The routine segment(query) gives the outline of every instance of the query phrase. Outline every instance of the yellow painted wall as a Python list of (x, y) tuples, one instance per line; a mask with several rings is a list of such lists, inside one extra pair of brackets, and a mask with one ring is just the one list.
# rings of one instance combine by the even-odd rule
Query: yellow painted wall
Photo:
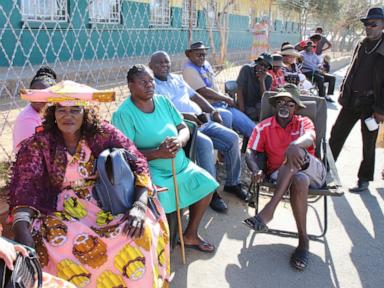
[[(270, 7), (270, 2), (273, 1), (271, 8), (272, 20), (278, 19), (282, 20), (299, 22), (299, 14), (292, 12), (290, 13), (288, 19), (285, 14), (281, 11), (277, 5), (274, 0), (235, 0), (229, 11), (231, 13), (238, 15), (257, 17), (268, 16)], [(203, 7), (211, 0), (193, 0), (196, 4), (197, 10), (203, 10)], [(183, 7), (183, 0), (170, 0), (169, 2), (171, 7)], [(221, 11), (223, 7), (228, 0), (217, 0), (218, 6), (218, 11)], [(135, 0), (135, 2), (147, 3), (151, 3), (151, 0)]]

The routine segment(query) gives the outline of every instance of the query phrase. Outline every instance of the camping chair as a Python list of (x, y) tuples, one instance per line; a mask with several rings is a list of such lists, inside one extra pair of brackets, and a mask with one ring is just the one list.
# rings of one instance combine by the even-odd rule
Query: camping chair
[[(224, 85), (225, 89), (225, 93), (226, 93), (233, 99), (237, 102), (237, 90), (238, 86), (236, 81), (234, 80), (227, 80)], [(241, 152), (244, 153), (245, 153), (249, 139), (248, 137), (243, 136), (242, 143)]]
[[(194, 162), (196, 162), (196, 140), (198, 128), (196, 124), (193, 122), (184, 119), (184, 121), (187, 125), (189, 129), (190, 133), (190, 138), (187, 143), (183, 148), (185, 153), (188, 158)], [(166, 214), (170, 232), (170, 246), (172, 250), (175, 246), (176, 246), (178, 237), (178, 229), (177, 216), (176, 211), (171, 213)]]
[[(297, 114), (309, 117), (313, 121), (316, 132), (316, 148), (315, 152), (317, 157), (321, 159), (327, 171), (326, 184), (320, 189), (309, 189), (308, 199), (308, 203), (314, 203), (323, 198), (324, 204), (323, 219), (322, 230), (321, 234), (317, 235), (310, 234), (308, 235), (311, 240), (316, 240), (321, 241), (321, 238), (326, 234), (328, 226), (328, 196), (341, 196), (344, 194), (340, 190), (341, 186), (332, 153), (326, 139), (326, 130), (327, 108), (325, 99), (321, 97), (309, 96), (300, 96), (300, 100), (305, 104), (307, 108), (299, 110)], [(277, 185), (266, 181), (260, 184), (251, 183), (250, 188), (252, 192), (252, 197), (248, 205), (255, 208), (255, 216), (258, 212), (260, 195), (267, 196), (271, 196)], [(261, 121), (273, 115), (276, 109), (269, 104), (268, 98), (276, 94), (277, 92), (266, 91), (262, 97), (260, 119)], [(266, 233), (287, 237), (291, 237), (298, 238), (298, 233), (289, 231), (274, 229), (269, 229)], [(289, 198), (289, 190), (283, 199)], [(269, 192), (261, 192), (266, 190)]]

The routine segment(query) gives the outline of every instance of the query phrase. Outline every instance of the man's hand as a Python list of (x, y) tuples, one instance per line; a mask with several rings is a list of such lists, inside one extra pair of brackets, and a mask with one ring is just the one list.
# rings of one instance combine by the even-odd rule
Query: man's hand
[(236, 104), (233, 98), (229, 96), (225, 96), (225, 97), (224, 101), (231, 107), (237, 106), (236, 105)]
[(221, 116), (219, 112), (219, 111), (216, 110), (212, 112), (211, 116), (213, 121), (218, 123), (221, 124), (223, 123), (222, 117)]
[(195, 123), (197, 123), (195, 124), (199, 127), (203, 124), (205, 123), (203, 122), (199, 119), (198, 115), (194, 114), (191, 113), (190, 115), (189, 113), (187, 117), (185, 114), (183, 114), (185, 119), (186, 119)]
[(293, 143), (290, 143), (285, 153), (286, 157), (287, 157), (288, 165), (293, 168), (299, 169), (299, 171), (304, 163), (304, 151), (301, 147), (297, 145), (292, 142)]
[(258, 183), (256, 184), (262, 183), (265, 177), (265, 175), (262, 170), (257, 170), (259, 171), (252, 172), (252, 181)]
[(384, 115), (377, 112), (374, 112), (373, 115), (374, 119), (375, 118), (377, 122), (382, 123), (384, 122)]
[(259, 81), (260, 82), (265, 81), (265, 80), (267, 76), (267, 72), (266, 70), (264, 71), (256, 71), (256, 73), (255, 73), (257, 78)]

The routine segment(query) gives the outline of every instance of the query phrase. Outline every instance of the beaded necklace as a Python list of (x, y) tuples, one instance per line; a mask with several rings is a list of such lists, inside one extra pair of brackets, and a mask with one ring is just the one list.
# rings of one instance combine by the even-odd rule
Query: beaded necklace
[(87, 178), (89, 175), (88, 171), (85, 164), (86, 164), (87, 161), (85, 159), (86, 154), (85, 151), (85, 141), (84, 139), (80, 141), (76, 149), (76, 151), (71, 160), (69, 163), (69, 165), (73, 165), (77, 163), (78, 163), (78, 168), (77, 168), (79, 175), (83, 178)]
[(367, 55), (369, 55), (373, 53), (378, 47), (381, 43), (383, 39), (382, 37), (376, 44), (373, 48), (368, 51), (367, 52), (367, 47), (364, 48), (364, 53)]

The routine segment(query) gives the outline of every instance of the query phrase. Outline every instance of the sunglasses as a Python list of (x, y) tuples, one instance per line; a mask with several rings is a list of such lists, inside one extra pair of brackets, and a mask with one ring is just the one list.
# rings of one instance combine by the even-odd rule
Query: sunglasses
[(202, 57), (206, 57), (207, 55), (207, 53), (203, 52), (194, 52), (194, 55), (200, 58)]
[(276, 105), (281, 106), (286, 105), (290, 108), (294, 108), (296, 105), (297, 104), (293, 101), (289, 100), (285, 100), (279, 99), (280, 100), (276, 100)]
[(365, 22), (363, 24), (365, 27), (369, 27), (374, 28), (378, 26), (378, 24), (374, 22)]

